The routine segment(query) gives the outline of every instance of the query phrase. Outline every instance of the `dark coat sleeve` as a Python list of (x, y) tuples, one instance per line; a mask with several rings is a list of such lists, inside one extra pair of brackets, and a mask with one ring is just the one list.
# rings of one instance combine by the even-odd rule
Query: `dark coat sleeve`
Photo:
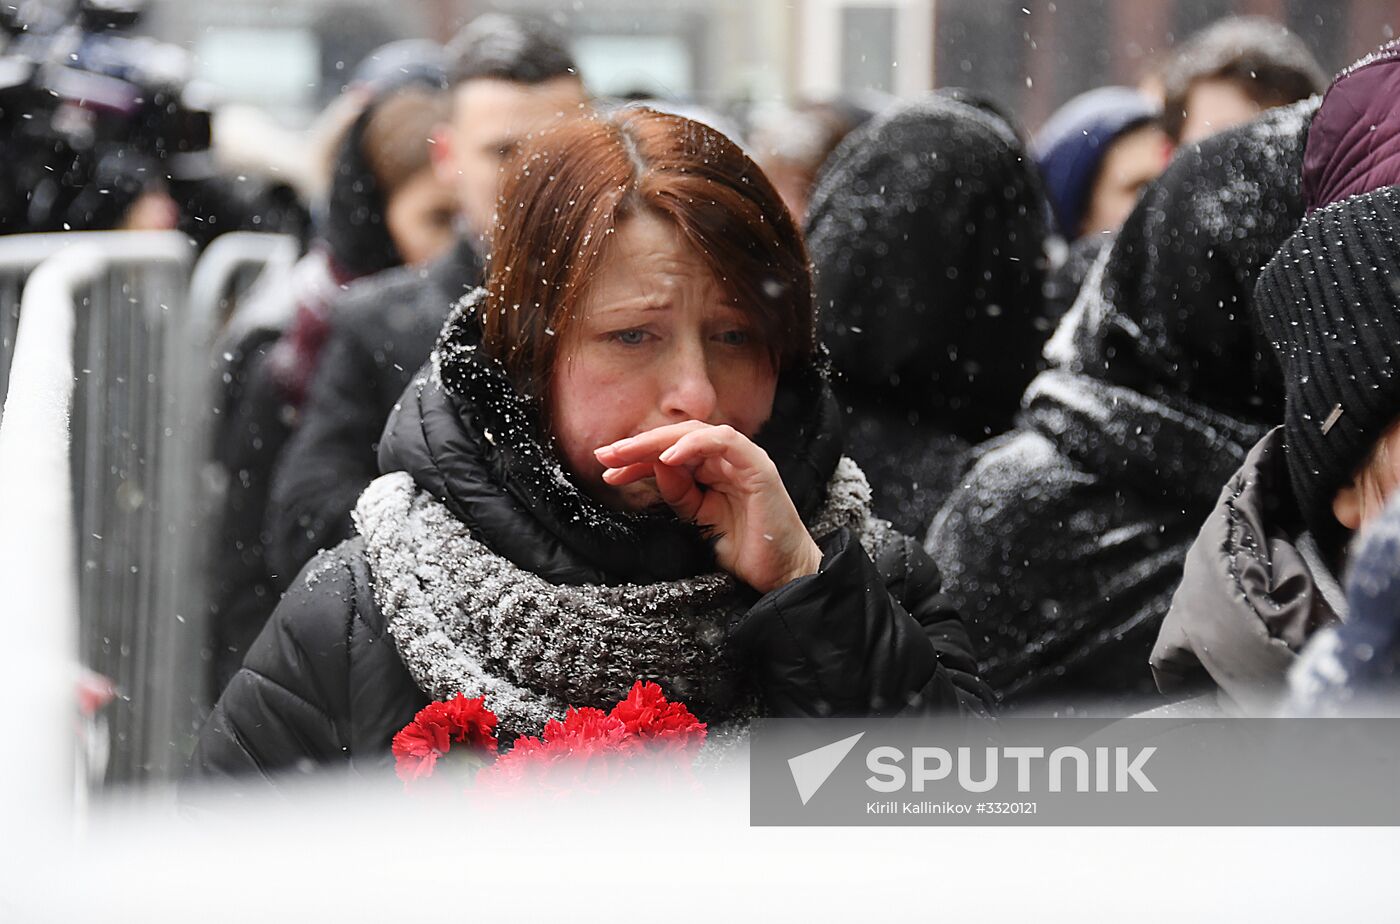
[(339, 548), (319, 555), (288, 591), (215, 706), (199, 738), (187, 775), (191, 778), (260, 778), (269, 782), (281, 774), (348, 762), (351, 732), (344, 726), (349, 712), (349, 639), (361, 589), (348, 558)]
[(299, 427), (287, 444), (274, 475), (267, 525), (269, 539), (268, 566), (282, 588), (319, 549), (333, 547), (353, 534), (351, 512), (360, 494), (378, 474), (376, 448), (384, 422), (377, 410), (381, 402), (376, 390), (380, 375), (376, 359), (350, 325), (337, 323), (330, 335), (312, 382)]
[(976, 677), (976, 658), (959, 616), (939, 592), (940, 579), (935, 565), (914, 541), (900, 535), (880, 552), (877, 564), (845, 529), (822, 540), (823, 561), (818, 573), (798, 579), (764, 596), (731, 629), (731, 636), (745, 660), (771, 715), (783, 717), (836, 716), (883, 716), (946, 713), (987, 714), (993, 700), (992, 691)]

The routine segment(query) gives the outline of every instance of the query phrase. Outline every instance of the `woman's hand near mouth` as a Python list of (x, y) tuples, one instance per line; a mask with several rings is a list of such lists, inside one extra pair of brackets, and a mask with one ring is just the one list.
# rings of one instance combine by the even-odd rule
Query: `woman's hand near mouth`
[(733, 427), (691, 421), (659, 427), (594, 450), (598, 460), (607, 467), (602, 480), (617, 487), (654, 477), (660, 496), (681, 518), (709, 529), (716, 537), (715, 554), (720, 567), (763, 594), (819, 569), (822, 554), (807, 530), (783, 484), (776, 467), (764, 450)]

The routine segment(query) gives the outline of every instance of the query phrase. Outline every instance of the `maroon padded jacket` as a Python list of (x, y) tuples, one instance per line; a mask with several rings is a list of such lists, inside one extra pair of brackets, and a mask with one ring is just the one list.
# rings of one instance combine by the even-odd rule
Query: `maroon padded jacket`
[(1349, 67), (1334, 80), (1311, 123), (1303, 162), (1302, 185), (1306, 214), (1349, 196), (1400, 183), (1400, 110), (1395, 101), (1400, 98), (1400, 39), (1394, 40)]

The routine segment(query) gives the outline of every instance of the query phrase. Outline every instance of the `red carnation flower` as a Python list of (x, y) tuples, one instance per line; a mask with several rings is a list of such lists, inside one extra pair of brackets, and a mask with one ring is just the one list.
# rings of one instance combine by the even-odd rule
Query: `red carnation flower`
[(442, 705), (455, 742), (462, 743), (494, 753), (499, 745), (495, 732), (497, 724), (497, 716), (484, 706), (484, 697), (468, 699), (461, 693)]
[(630, 690), (628, 696), (613, 708), (611, 716), (621, 722), (629, 734), (645, 744), (661, 746), (665, 750), (698, 746), (707, 734), (707, 724), (699, 722), (683, 703), (668, 701), (660, 686), (655, 683), (638, 680)]
[(484, 698), (467, 699), (460, 693), (448, 701), (431, 703), (418, 712), (412, 722), (393, 737), (392, 751), (396, 759), (396, 774), (407, 783), (432, 775), (438, 759), (447, 753), (454, 742), (491, 754), (495, 754), (498, 744), (495, 732), (497, 717), (484, 704)]
[(680, 767), (673, 758), (659, 763), (642, 760), (641, 750), (656, 749), (677, 758), (692, 757), (708, 731), (683, 704), (669, 702), (657, 684), (636, 682), (628, 695), (608, 713), (592, 707), (568, 708), (564, 718), (547, 721), (541, 736), (519, 738), (512, 749), (479, 775), (477, 784), (493, 790), (513, 789), (524, 781), (557, 793), (594, 789), (641, 771), (664, 780), (688, 779), (689, 760)]
[[(519, 737), (510, 751), (477, 774), (477, 785), (494, 790), (514, 790), (522, 781), (559, 794), (596, 788), (608, 783), (645, 776), (672, 782), (689, 779), (690, 760), (707, 735), (707, 728), (682, 704), (669, 701), (658, 684), (639, 681), (609, 713), (593, 707), (568, 708), (563, 719), (548, 720), (539, 737)], [(468, 699), (460, 693), (448, 701), (428, 704), (391, 742), (398, 774), (407, 784), (433, 775), (437, 763), (458, 743), (475, 757), (483, 752), (494, 755), (499, 746), (496, 735), (497, 717), (485, 707), (483, 698)], [(660, 761), (645, 761), (643, 752), (655, 750), (666, 756)]]
[(592, 707), (569, 707), (563, 720), (552, 719), (547, 722), (540, 738), (522, 737), (495, 764), (478, 775), (477, 783), (495, 789), (506, 789), (527, 780), (544, 788), (561, 792), (595, 788), (615, 776), (626, 756), (629, 736), (624, 724), (603, 711)]
[(510, 751), (503, 754), (490, 766), (481, 770), (476, 777), (476, 786), (499, 790), (509, 790), (543, 765), (553, 761), (558, 755), (548, 752), (543, 741), (537, 737), (521, 737), (516, 740)]
[(437, 760), (450, 746), (450, 735), (444, 723), (421, 717), (421, 713), (410, 724), (396, 734), (392, 740), (392, 751), (396, 760), (396, 774), (406, 783), (432, 774)]
[(597, 708), (589, 707), (574, 708), (569, 706), (563, 721), (552, 719), (546, 723), (542, 736), (545, 743), (557, 749), (581, 748), (590, 753), (620, 747), (628, 736), (628, 731), (621, 721)]

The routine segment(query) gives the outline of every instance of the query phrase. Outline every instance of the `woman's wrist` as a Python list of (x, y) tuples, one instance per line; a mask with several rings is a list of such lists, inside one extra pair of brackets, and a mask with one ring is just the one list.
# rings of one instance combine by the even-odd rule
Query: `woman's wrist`
[(799, 578), (815, 574), (820, 570), (823, 555), (816, 543), (808, 536), (804, 545), (799, 551), (793, 566), (789, 569), (768, 587), (760, 590), (766, 593), (776, 590)]

